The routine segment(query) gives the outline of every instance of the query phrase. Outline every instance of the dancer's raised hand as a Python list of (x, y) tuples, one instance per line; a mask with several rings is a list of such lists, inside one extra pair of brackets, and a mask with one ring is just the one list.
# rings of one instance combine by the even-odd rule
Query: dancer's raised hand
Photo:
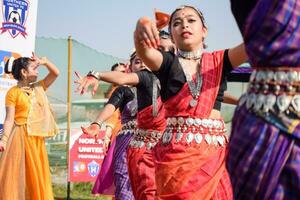
[(149, 48), (155, 48), (157, 49), (160, 43), (159, 34), (158, 30), (156, 26), (156, 23), (149, 18), (147, 17), (143, 17), (139, 19), (137, 23), (136, 28), (134, 35), (135, 42), (139, 42), (143, 44), (145, 46)]
[(91, 76), (87, 76), (83, 77), (77, 72), (75, 72), (75, 74), (78, 79), (74, 81), (75, 84), (79, 84), (78, 85), (75, 90), (76, 93), (80, 93), (81, 95), (87, 92), (88, 87), (91, 86), (92, 86), (92, 90), (91, 92), (93, 96), (96, 92), (99, 85), (99, 80)]

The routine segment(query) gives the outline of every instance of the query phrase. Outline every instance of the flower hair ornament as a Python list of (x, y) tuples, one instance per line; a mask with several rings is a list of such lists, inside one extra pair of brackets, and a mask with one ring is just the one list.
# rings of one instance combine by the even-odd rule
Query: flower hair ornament
[(8, 63), (8, 68), (7, 69), (9, 73), (12, 73), (12, 69), (15, 58), (14, 57), (10, 57)]
[(156, 9), (155, 10), (155, 15), (156, 25), (158, 30), (162, 30), (164, 27), (168, 26), (169, 21), (170, 19), (170, 15), (166, 13), (164, 13)]

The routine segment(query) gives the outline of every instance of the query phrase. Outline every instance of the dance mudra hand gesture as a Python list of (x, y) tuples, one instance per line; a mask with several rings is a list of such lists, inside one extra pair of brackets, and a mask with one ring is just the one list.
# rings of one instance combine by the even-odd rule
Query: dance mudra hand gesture
[(157, 49), (160, 43), (159, 32), (156, 26), (156, 23), (149, 18), (147, 17), (143, 17), (139, 19), (137, 23), (135, 33), (134, 31), (134, 36), (135, 42), (141, 42), (144, 47), (153, 48)]
[(39, 58), (40, 57), (36, 56), (34, 52), (32, 52), (31, 60), (37, 64), (37, 67), (39, 67), (39, 65), (46, 65), (48, 61), (47, 57), (43, 57)]
[(99, 80), (91, 76), (87, 76), (83, 77), (77, 72), (75, 70), (75, 74), (78, 79), (73, 82), (78, 85), (75, 90), (76, 93), (80, 93), (81, 95), (87, 92), (89, 86), (92, 86), (92, 90), (91, 92), (93, 96), (96, 92), (99, 84)]
[[(100, 132), (100, 126), (97, 124), (92, 124), (87, 127), (81, 127), (82, 132), (85, 134), (87, 134), (96, 139), (98, 139), (98, 135)], [(102, 138), (103, 142), (103, 147), (105, 153), (108, 149), (108, 147), (110, 140), (106, 135)]]

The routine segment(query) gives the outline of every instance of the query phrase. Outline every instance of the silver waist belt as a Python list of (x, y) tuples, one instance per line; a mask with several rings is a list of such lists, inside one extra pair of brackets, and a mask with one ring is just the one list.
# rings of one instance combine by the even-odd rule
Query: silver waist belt
[(257, 112), (267, 113), (271, 111), (275, 113), (279, 113), (286, 112), (287, 115), (291, 112), (299, 116), (300, 112), (300, 72), (296, 71), (291, 71), (285, 70), (281, 71), (265, 70), (256, 70), (251, 74), (250, 83), (247, 92), (240, 97), (239, 106), (246, 104), (247, 109)]
[(167, 119), (167, 127), (162, 137), (162, 144), (167, 145), (172, 142), (177, 143), (183, 143), (188, 145), (197, 144), (201, 144), (204, 142), (209, 145), (213, 145), (217, 146), (219, 145), (224, 147), (227, 142), (228, 142), (227, 138), (225, 134), (227, 130), (226, 129), (224, 121), (221, 119), (209, 119), (176, 117), (172, 117)]
[(136, 120), (131, 120), (122, 125), (122, 128), (118, 135), (125, 134), (125, 135), (130, 132), (133, 132), (136, 128), (136, 124), (137, 126)]
[(133, 138), (130, 143), (129, 145), (134, 148), (143, 148), (144, 146), (149, 150), (151, 150), (157, 143), (162, 136), (163, 134), (162, 132), (153, 130), (146, 130), (137, 128), (135, 132)]

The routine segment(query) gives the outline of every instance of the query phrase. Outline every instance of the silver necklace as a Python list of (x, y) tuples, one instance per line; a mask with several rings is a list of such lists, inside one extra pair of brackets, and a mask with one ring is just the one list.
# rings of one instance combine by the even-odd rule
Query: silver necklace
[(196, 51), (183, 51), (179, 49), (178, 48), (178, 52), (179, 56), (184, 58), (187, 59), (197, 60), (201, 58), (202, 57), (203, 49), (200, 49)]
[(184, 59), (179, 57), (178, 59), (183, 71), (186, 78), (189, 89), (192, 96), (192, 100), (189, 103), (189, 104), (191, 107), (195, 107), (196, 106), (198, 101), (198, 97), (199, 97), (202, 85), (202, 76), (200, 75), (201, 65), (201, 61), (202, 59), (199, 60), (199, 63), (200, 67), (197, 66), (196, 78), (195, 83), (193, 80), (191, 75), (186, 72), (185, 68)]

